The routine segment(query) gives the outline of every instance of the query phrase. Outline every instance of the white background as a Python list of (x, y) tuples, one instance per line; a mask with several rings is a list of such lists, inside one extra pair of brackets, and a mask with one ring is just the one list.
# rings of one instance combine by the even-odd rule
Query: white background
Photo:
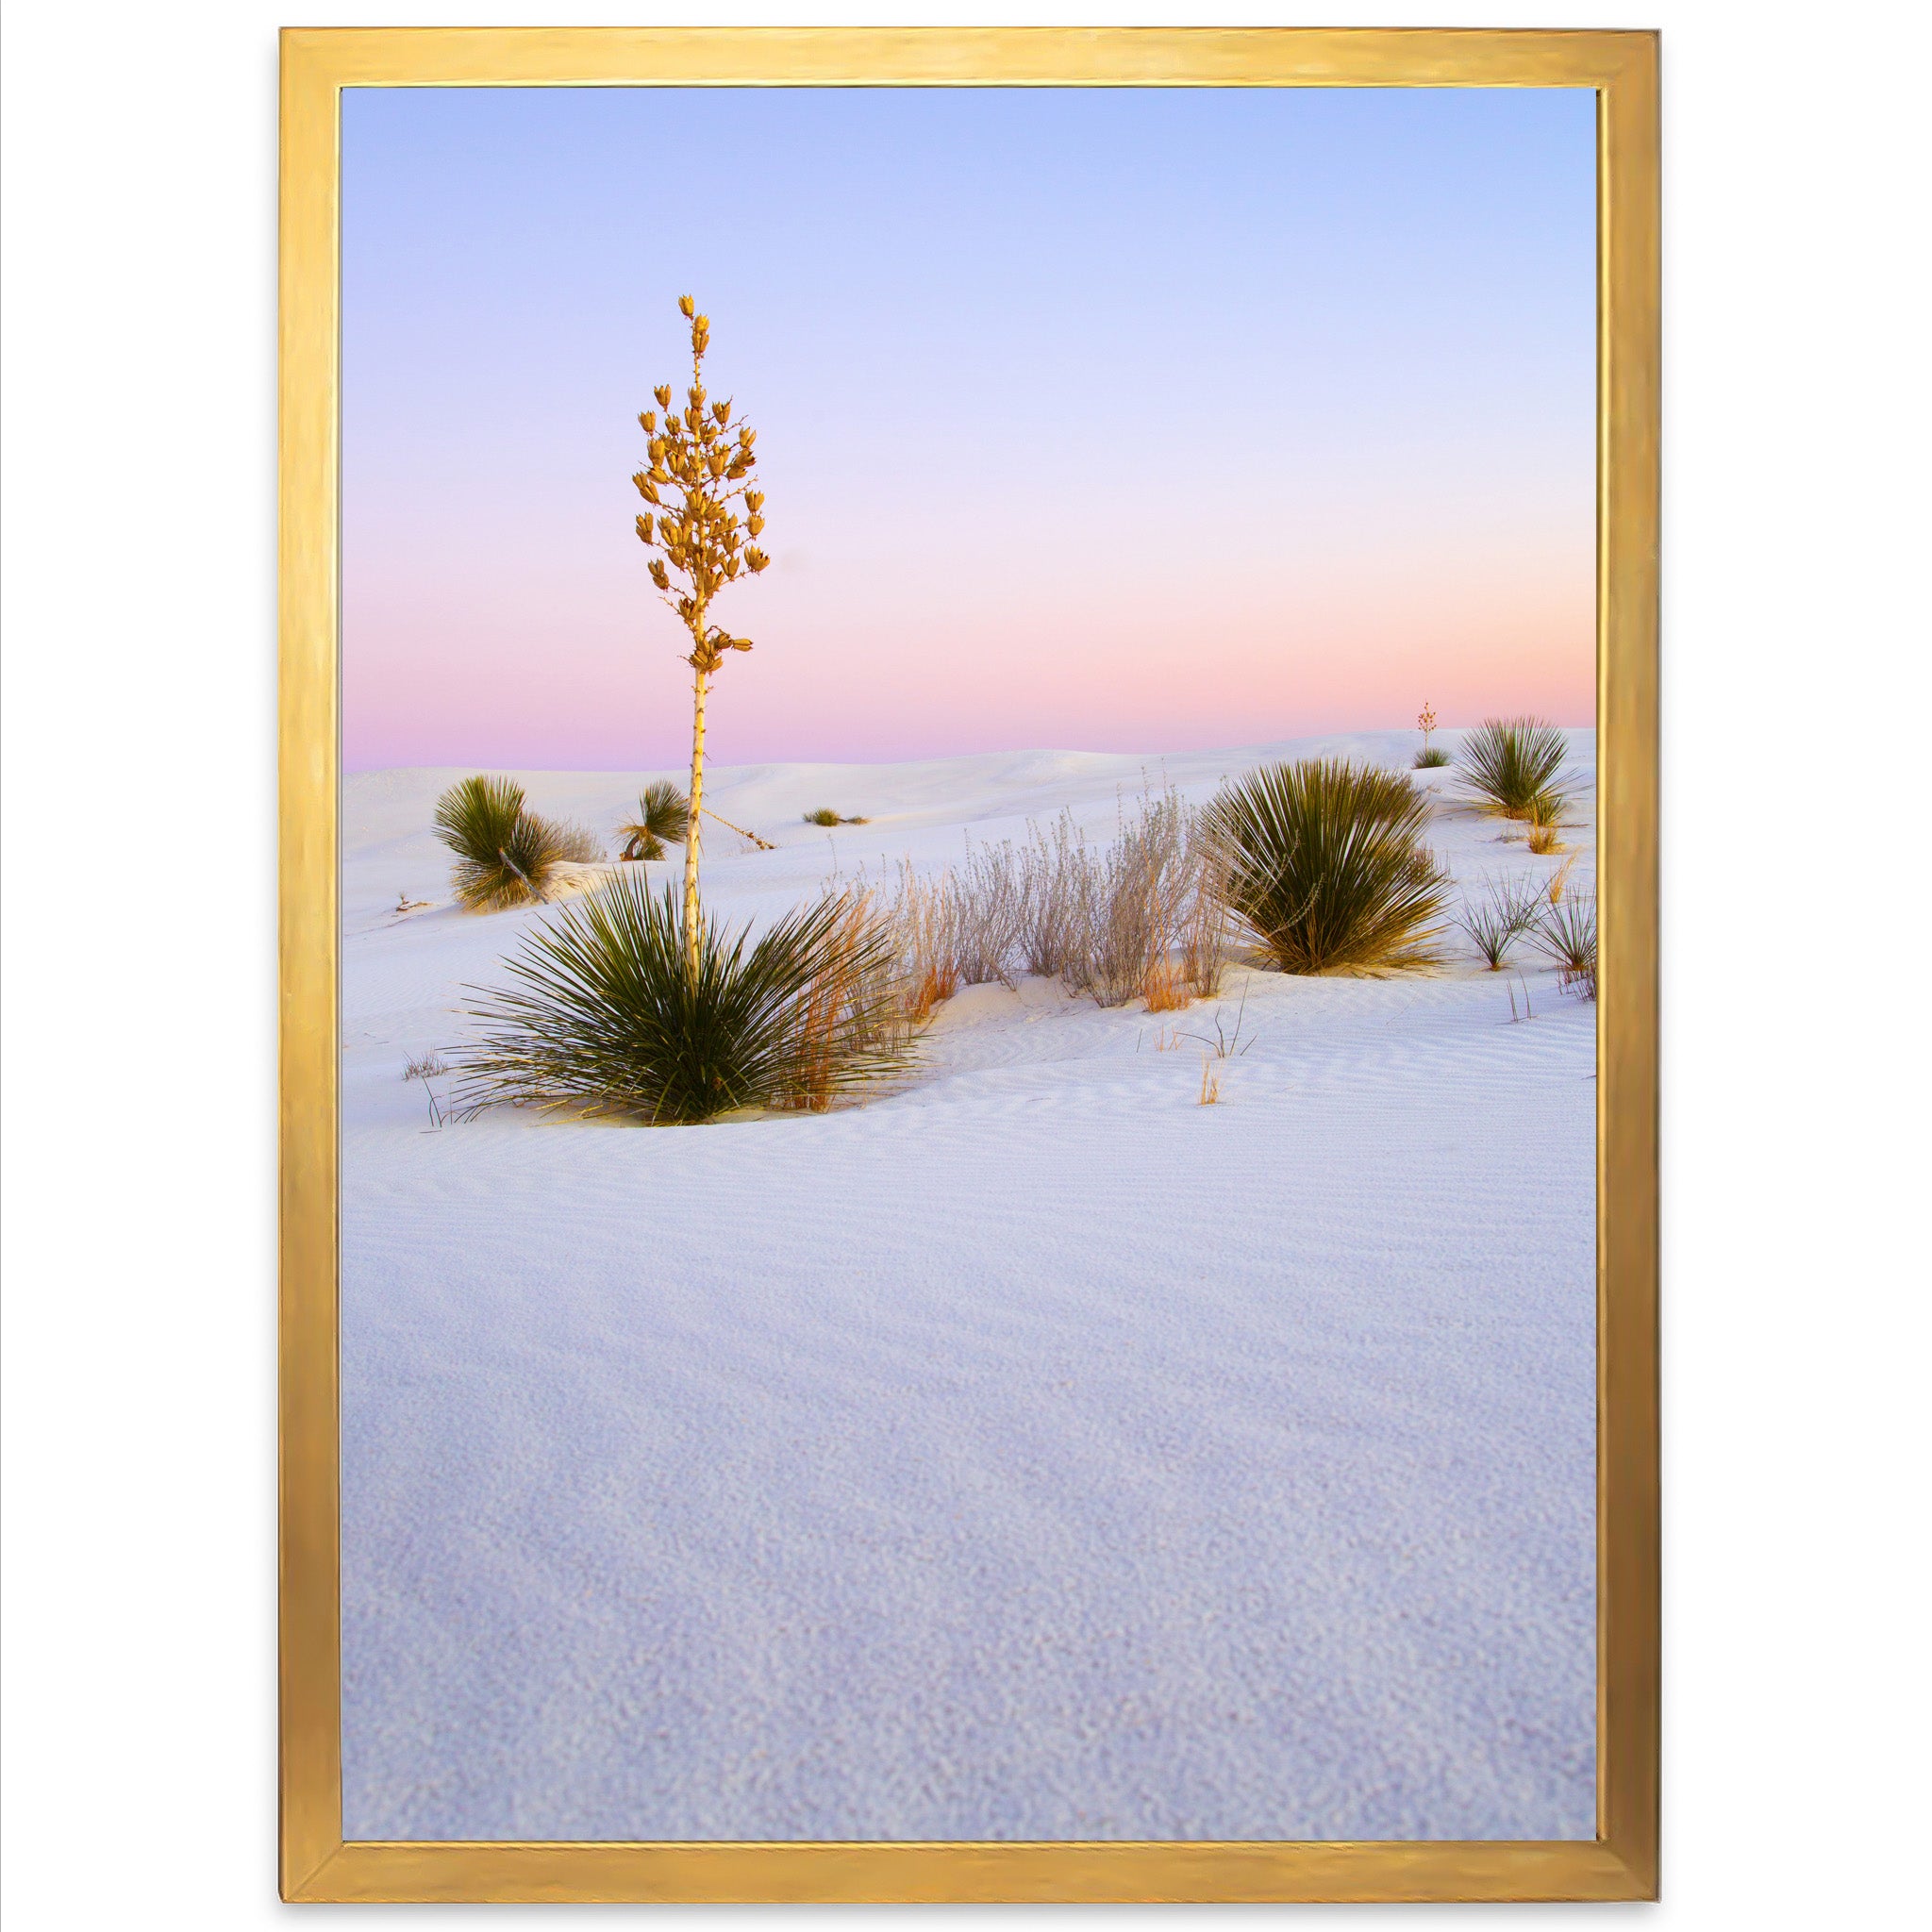
[[(9, 8), (7, 102), (7, 1763), (9, 1924), (248, 1928), (276, 1916), (274, 1875), (273, 964), (275, 27), (289, 15), (267, 0), (23, 0)], [(1666, 33), (1666, 1463), (1668, 1479), (1665, 1918), (1674, 1926), (1879, 1926), (1907, 1923), (1925, 1840), (1925, 185), (1921, 8), (1546, 1), (1410, 12), (1326, 0), (1303, 21), (1359, 25), (1661, 25)], [(1054, 13), (902, 2), (890, 9), (315, 5), (304, 23), (1073, 19), (1157, 22), (1187, 16), (1117, 1)], [(1294, 22), (1281, 9), (1226, 7), (1203, 19)], [(1463, 1908), (1458, 1924), (1505, 1924), (1504, 1908)]]

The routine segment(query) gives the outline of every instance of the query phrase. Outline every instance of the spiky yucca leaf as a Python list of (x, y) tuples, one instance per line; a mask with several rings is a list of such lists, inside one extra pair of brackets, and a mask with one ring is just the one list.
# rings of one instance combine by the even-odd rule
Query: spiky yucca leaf
[(1543, 908), (1536, 924), (1528, 929), (1529, 940), (1559, 968), (1559, 981), (1565, 991), (1593, 1001), (1597, 995), (1598, 961), (1597, 908), (1594, 894), (1571, 893)]
[(482, 994), (469, 1010), (485, 1027), (475, 1043), (451, 1056), (463, 1077), (456, 1104), (467, 1115), (496, 1103), (575, 1107), (591, 1113), (630, 1115), (656, 1124), (697, 1123), (749, 1106), (823, 1105), (861, 1082), (890, 1073), (905, 1059), (905, 1038), (884, 1019), (892, 958), (891, 939), (878, 920), (855, 919), (846, 895), (833, 895), (784, 918), (753, 943), (747, 928), (729, 935), (707, 924), (700, 928), (695, 975), (690, 969), (681, 902), (670, 890), (654, 898), (642, 877), (629, 874), (530, 934), (506, 967), (515, 985)]
[(1555, 782), (1567, 754), (1567, 742), (1561, 731), (1539, 717), (1528, 716), (1511, 719), (1490, 719), (1464, 739), (1459, 758), (1466, 789), (1505, 817), (1525, 819), (1538, 798), (1554, 793)]
[(682, 842), (689, 837), (690, 812), (688, 797), (674, 781), (662, 779), (649, 782), (641, 792), (637, 818), (617, 827), (618, 836), (625, 841), (621, 857), (630, 860), (663, 859), (665, 842)]
[(1402, 970), (1433, 964), (1438, 957), (1430, 942), (1442, 926), (1450, 880), (1420, 841), (1428, 819), (1428, 803), (1403, 775), (1334, 759), (1265, 766), (1217, 797), (1208, 809), (1208, 823), (1226, 851), (1228, 906), (1287, 973), (1314, 974)]
[(1482, 899), (1466, 898), (1456, 922), (1471, 939), (1491, 972), (1501, 970), (1514, 942), (1536, 926), (1545, 898), (1544, 881), (1537, 875), (1528, 875), (1511, 879), (1485, 879)]
[(451, 881), (458, 901), (471, 910), (491, 911), (542, 900), (555, 867), (565, 858), (570, 833), (525, 810), (524, 790), (508, 778), (476, 775), (458, 782), (439, 797), (434, 814), (439, 838), (457, 855)]

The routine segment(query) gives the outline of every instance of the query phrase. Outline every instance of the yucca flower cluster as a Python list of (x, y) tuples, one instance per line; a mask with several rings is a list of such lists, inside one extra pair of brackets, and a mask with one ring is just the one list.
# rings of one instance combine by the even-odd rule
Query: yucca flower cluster
[(755, 428), (734, 418), (732, 400), (711, 401), (704, 388), (702, 364), (709, 343), (709, 318), (696, 312), (694, 297), (683, 295), (677, 308), (690, 324), (691, 375), (683, 409), (673, 411), (670, 384), (655, 388), (656, 408), (641, 411), (638, 420), (647, 438), (647, 464), (632, 479), (648, 508), (635, 520), (640, 541), (658, 553), (649, 563), (650, 579), (688, 631), (692, 644), (686, 660), (693, 669), (693, 736), (685, 865), (683, 926), (691, 973), (698, 972), (701, 926), (698, 888), (707, 686), (729, 652), (750, 652), (752, 640), (734, 635), (709, 619), (710, 603), (731, 581), (764, 572), (771, 560), (755, 541), (764, 530), (764, 494), (749, 481), (757, 461)]
[(735, 422), (732, 400), (710, 401), (702, 384), (702, 361), (708, 345), (709, 318), (695, 313), (693, 297), (680, 297), (679, 309), (690, 321), (693, 375), (683, 410), (672, 411), (672, 387), (660, 384), (653, 392), (658, 408), (642, 411), (638, 419), (647, 437), (647, 465), (631, 479), (651, 510), (636, 517), (637, 534), (644, 544), (662, 553), (649, 563), (652, 581), (692, 635), (692, 649), (687, 661), (705, 675), (716, 671), (727, 651), (751, 651), (753, 642), (708, 622), (708, 606), (728, 581), (765, 571), (771, 559), (753, 541), (764, 531), (764, 495), (748, 482), (756, 462), (757, 431), (746, 422)]

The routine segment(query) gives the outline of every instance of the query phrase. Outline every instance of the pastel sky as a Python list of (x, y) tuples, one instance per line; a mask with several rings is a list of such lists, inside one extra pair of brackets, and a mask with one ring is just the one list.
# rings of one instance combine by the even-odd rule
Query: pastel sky
[(1584, 91), (352, 89), (343, 97), (343, 630), (345, 759), (350, 770), (409, 764), (613, 769), (675, 766), (688, 753), (690, 698), (680, 626), (649, 587), (631, 483), (653, 385), (689, 381), (681, 291), (712, 317), (707, 384), (756, 424), (774, 567), (727, 591), (715, 615), (757, 646), (724, 665), (710, 708), (709, 753), (721, 762), (907, 758), (1016, 747), (1181, 752), (1324, 730), (1409, 725), (1425, 699), (1448, 725), (1526, 709), (1578, 725), (1594, 719), (1594, 97)]

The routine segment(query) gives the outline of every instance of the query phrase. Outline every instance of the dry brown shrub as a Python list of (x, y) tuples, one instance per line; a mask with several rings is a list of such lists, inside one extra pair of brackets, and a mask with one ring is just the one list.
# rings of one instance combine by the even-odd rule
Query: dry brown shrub
[(841, 1077), (856, 1048), (889, 1060), (903, 1056), (908, 1031), (891, 966), (891, 932), (871, 889), (848, 889), (834, 895), (835, 910), (813, 973), (796, 1004), (789, 1082), (775, 1104), (786, 1110), (827, 1111), (847, 1083)]
[(1168, 1012), (1186, 1008), (1194, 995), (1190, 985), (1185, 964), (1163, 959), (1151, 967), (1143, 979), (1141, 990), (1149, 1013)]

